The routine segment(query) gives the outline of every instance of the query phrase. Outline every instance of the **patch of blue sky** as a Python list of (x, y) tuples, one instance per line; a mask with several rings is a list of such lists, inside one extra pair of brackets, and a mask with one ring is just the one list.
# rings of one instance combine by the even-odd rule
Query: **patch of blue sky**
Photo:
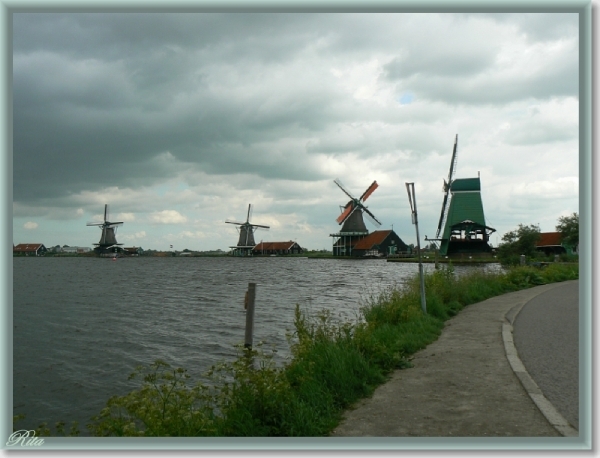
[(158, 196), (163, 197), (169, 192), (172, 191), (180, 192), (186, 190), (190, 188), (188, 184), (184, 182), (180, 182), (175, 185), (172, 183), (167, 183), (159, 185), (154, 187), (154, 191)]
[(171, 187), (167, 184), (162, 184), (158, 186), (157, 186), (154, 188), (155, 192), (158, 196), (162, 197), (166, 195), (170, 188)]
[(407, 105), (413, 102), (415, 98), (413, 94), (409, 92), (407, 92), (403, 94), (398, 98), (398, 102), (402, 105)]

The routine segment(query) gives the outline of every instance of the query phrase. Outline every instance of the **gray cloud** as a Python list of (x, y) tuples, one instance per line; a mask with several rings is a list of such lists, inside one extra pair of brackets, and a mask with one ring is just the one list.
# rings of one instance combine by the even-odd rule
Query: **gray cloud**
[[(257, 203), (267, 217), (300, 230), (331, 225), (344, 198), (331, 181), (337, 176), (358, 193), (375, 178), (383, 182), (372, 204), (375, 214), (390, 221), (399, 218), (393, 210), (405, 180), (419, 180), (422, 184), (424, 219), (431, 207), (431, 219), (437, 224), (441, 180), (446, 174), (454, 134), (460, 134), (466, 148), (479, 149), (470, 163), (476, 171), (483, 150), (492, 158), (497, 148), (534, 150), (557, 143), (570, 151), (577, 142), (577, 116), (565, 101), (578, 98), (577, 17), (569, 15), (355, 14), (259, 14), (15, 13), (13, 25), (13, 185), (15, 232), (28, 222), (44, 234), (43, 219), (72, 221), (83, 217), (80, 212), (97, 214), (108, 199), (117, 212), (132, 212), (131, 231), (153, 237), (141, 221), (151, 224), (151, 215), (183, 215), (179, 218), (164, 218), (161, 226), (190, 224), (189, 235), (210, 230), (196, 221), (225, 219), (221, 212)], [(558, 113), (569, 107), (563, 123)], [(539, 106), (540, 116), (529, 108)]]

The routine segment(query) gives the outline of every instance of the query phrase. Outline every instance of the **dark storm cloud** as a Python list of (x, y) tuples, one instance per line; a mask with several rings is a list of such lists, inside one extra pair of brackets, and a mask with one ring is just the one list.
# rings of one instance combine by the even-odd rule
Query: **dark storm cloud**
[[(59, 50), (69, 56), (79, 59), (91, 57), (112, 60), (144, 58), (149, 50), (159, 51), (170, 48), (178, 48), (185, 51), (202, 49), (224, 60), (246, 56), (254, 58), (261, 57), (266, 60), (288, 59), (305, 46), (299, 38), (310, 39), (315, 37), (317, 32), (310, 32), (310, 22), (318, 16), (298, 14), (240, 14), (148, 13), (76, 13), (72, 14), (56, 13), (23, 13), (14, 15), (14, 30), (13, 45), (15, 52), (26, 53), (42, 50)], [(245, 43), (243, 47), (239, 46), (240, 42)]]
[[(29, 200), (42, 195), (73, 193), (83, 188), (96, 189), (136, 179), (157, 179), (169, 176), (169, 170), (153, 168), (152, 158), (168, 150), (178, 160), (196, 163), (215, 173), (235, 173), (252, 170), (261, 175), (276, 175), (277, 162), (253, 153), (250, 145), (300, 129), (320, 129), (325, 125), (323, 101), (332, 96), (316, 88), (287, 93), (247, 93), (227, 92), (216, 94), (207, 79), (209, 72), (237, 73), (243, 78), (244, 68), (289, 59), (315, 37), (316, 32), (306, 32), (310, 18), (302, 15), (225, 15), (89, 14), (62, 15), (58, 14), (16, 14), (14, 27), (14, 200)], [(238, 149), (239, 145), (247, 146), (239, 158), (227, 151)], [(286, 175), (293, 179), (302, 168), (296, 168)], [(267, 96), (278, 99), (269, 107)]]
[[(383, 144), (392, 151), (425, 156), (439, 147), (429, 133), (433, 120), (450, 117), (453, 104), (501, 103), (521, 98), (576, 94), (576, 60), (566, 60), (544, 72), (520, 79), (480, 76), (499, 70), (493, 65), (509, 28), (489, 30), (490, 25), (506, 23), (504, 17), (492, 22), (488, 16), (337, 14), (147, 14), (134, 13), (46, 14), (20, 13), (14, 15), (13, 40), (14, 201), (31, 203), (42, 197), (48, 199), (116, 186), (125, 187), (148, 186), (192, 169), (218, 175), (254, 174), (259, 178), (322, 180), (324, 172), (312, 161), (319, 155), (350, 152), (359, 156), (371, 155)], [(433, 104), (401, 112), (395, 104), (392, 108), (362, 103), (352, 96), (356, 87), (373, 83), (360, 80), (343, 91), (349, 68), (363, 69), (365, 63), (378, 59), (385, 71), (378, 76), (385, 87), (396, 84), (399, 94), (389, 93), (392, 101), (406, 91)], [(540, 19), (518, 19), (518, 26), (527, 31), (529, 39), (554, 39), (567, 30), (551, 16)], [(370, 130), (379, 124), (405, 126), (394, 131)], [(330, 73), (334, 66), (344, 75), (337, 80)], [(544, 24), (554, 31), (544, 34)], [(361, 138), (360, 125), (367, 125)]]

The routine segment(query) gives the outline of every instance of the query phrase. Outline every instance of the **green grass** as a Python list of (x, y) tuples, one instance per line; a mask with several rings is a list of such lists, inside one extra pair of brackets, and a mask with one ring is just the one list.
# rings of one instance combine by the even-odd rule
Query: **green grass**
[[(213, 367), (206, 375), (210, 382), (191, 384), (185, 369), (174, 368), (162, 361), (139, 367), (131, 377), (140, 379), (141, 387), (123, 396), (114, 396), (87, 427), (95, 436), (264, 436), (327, 436), (338, 423), (344, 410), (358, 400), (371, 394), (375, 388), (386, 380), (391, 371), (410, 366), (409, 357), (438, 338), (447, 319), (455, 315), (466, 306), (497, 295), (542, 284), (578, 278), (578, 265), (556, 263), (543, 268), (521, 267), (511, 269), (504, 273), (474, 273), (456, 277), (451, 266), (426, 275), (427, 315), (421, 311), (418, 277), (412, 278), (402, 289), (391, 289), (367, 300), (356, 322), (338, 322), (326, 310), (312, 317), (296, 306), (293, 334), (289, 336), (292, 357), (284, 366), (276, 366), (271, 355), (259, 349), (251, 350), (240, 348), (240, 357), (234, 361)], [(38, 432), (49, 434), (48, 428)]]

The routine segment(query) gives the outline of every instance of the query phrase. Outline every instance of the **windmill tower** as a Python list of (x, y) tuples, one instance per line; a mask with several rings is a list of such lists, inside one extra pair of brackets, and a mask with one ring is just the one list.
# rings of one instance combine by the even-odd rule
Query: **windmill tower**
[(117, 227), (122, 225), (124, 222), (109, 222), (109, 213), (108, 204), (105, 204), (104, 215), (104, 222), (93, 222), (87, 223), (87, 226), (99, 226), (102, 231), (101, 237), (99, 242), (94, 244), (95, 246), (94, 251), (101, 256), (113, 255), (123, 250), (119, 247), (123, 244), (117, 243), (116, 234)]
[(458, 136), (456, 134), (448, 178), (443, 187), (444, 197), (435, 240), (440, 242), (440, 254), (444, 256), (455, 256), (465, 254), (480, 254), (490, 252), (489, 237), (496, 230), (486, 225), (481, 196), (481, 186), (480, 177), (456, 179), (454, 177), (457, 161), (457, 148)]
[(334, 238), (333, 245), (333, 256), (350, 256), (352, 253), (352, 249), (357, 242), (369, 234), (364, 221), (363, 214), (378, 228), (381, 224), (377, 219), (367, 208), (364, 204), (366, 200), (375, 190), (379, 186), (375, 180), (358, 199), (351, 195), (342, 184), (338, 178), (334, 182), (351, 200), (342, 208), (342, 212), (336, 220), (338, 224), (343, 225), (339, 233), (329, 235)]
[(252, 206), (250, 203), (248, 207), (247, 218), (245, 222), (239, 222), (227, 220), (226, 223), (233, 224), (238, 226), (239, 238), (237, 245), (231, 247), (233, 256), (248, 256), (252, 254), (252, 250), (256, 245), (254, 234), (257, 228), (268, 230), (270, 227), (265, 225), (251, 224), (250, 219), (252, 211)]

